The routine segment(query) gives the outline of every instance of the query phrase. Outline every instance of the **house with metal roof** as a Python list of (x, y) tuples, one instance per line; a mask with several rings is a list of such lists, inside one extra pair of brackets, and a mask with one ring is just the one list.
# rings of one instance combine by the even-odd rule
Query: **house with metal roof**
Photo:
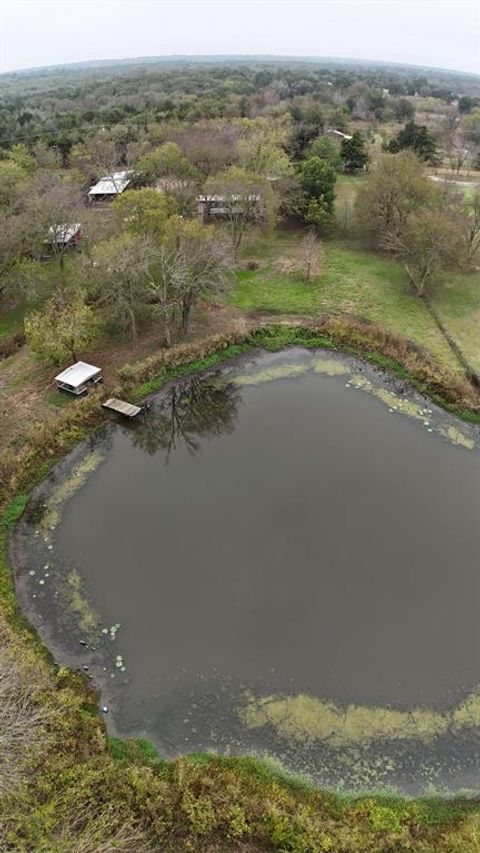
[(119, 195), (127, 188), (131, 181), (133, 174), (131, 170), (125, 170), (111, 173), (113, 174), (102, 177), (95, 185), (91, 187), (88, 193), (89, 202), (99, 202), (111, 200)]
[(64, 223), (51, 226), (48, 231), (48, 236), (45, 241), (46, 243), (60, 247), (68, 247), (76, 245), (81, 238), (81, 223)]

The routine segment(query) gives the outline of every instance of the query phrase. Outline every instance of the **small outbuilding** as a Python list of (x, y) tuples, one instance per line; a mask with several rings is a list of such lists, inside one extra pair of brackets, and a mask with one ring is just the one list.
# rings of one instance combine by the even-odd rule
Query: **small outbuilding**
[(89, 388), (102, 380), (102, 370), (99, 368), (81, 361), (79, 361), (63, 371), (55, 377), (58, 389), (72, 394), (76, 396), (80, 396), (87, 393)]
[(251, 194), (247, 196), (239, 195), (231, 195), (225, 196), (219, 195), (207, 196), (197, 196), (197, 206), (198, 215), (202, 217), (205, 221), (216, 218), (230, 218), (238, 216), (243, 216), (248, 217), (253, 207), (258, 211), (262, 202), (262, 197), (258, 194)]
[(97, 203), (112, 200), (124, 191), (130, 183), (133, 175), (132, 171), (119, 171), (103, 177), (95, 185), (91, 187), (88, 193), (89, 202)]
[(48, 237), (45, 241), (46, 243), (60, 247), (70, 248), (75, 246), (81, 241), (81, 223), (66, 223), (53, 225), (49, 228)]

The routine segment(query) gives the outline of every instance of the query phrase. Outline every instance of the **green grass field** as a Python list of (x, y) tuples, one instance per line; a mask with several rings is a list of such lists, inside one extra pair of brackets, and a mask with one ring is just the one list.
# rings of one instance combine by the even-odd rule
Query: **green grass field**
[(457, 274), (453, 276), (446, 276), (443, 282), (435, 291), (433, 301), (443, 321), (448, 328), (450, 333), (460, 347), (471, 366), (480, 373), (480, 274)]
[[(248, 312), (317, 316), (328, 313), (349, 313), (383, 325), (424, 347), (440, 364), (459, 370), (458, 361), (423, 302), (408, 292), (404, 271), (398, 263), (339, 241), (321, 241), (317, 273), (309, 283), (305, 280), (302, 255), (302, 233), (293, 231), (285, 231), (258, 241), (252, 251), (248, 247), (244, 250), (245, 260), (255, 259), (258, 269), (241, 269), (231, 299), (236, 307)], [(480, 331), (480, 282), (478, 276), (456, 274), (434, 292), (434, 301), (445, 323), (469, 359), (480, 367), (479, 337)]]
[(21, 304), (1, 315), (0, 316), (0, 341), (5, 338), (9, 337), (22, 330), (24, 317), (26, 312), (26, 307), (25, 303), (21, 303)]
[[(15, 300), (15, 306), (5, 311), (0, 310), (0, 341), (22, 330), (25, 315), (47, 299), (59, 278), (59, 268), (56, 260), (48, 259), (39, 264), (36, 271), (36, 280), (31, 290), (30, 299), (27, 299), (27, 295), (18, 284), (20, 297)], [(66, 268), (67, 274), (71, 269), (75, 259), (68, 257), (66, 261)], [(12, 294), (12, 302), (16, 294)]]

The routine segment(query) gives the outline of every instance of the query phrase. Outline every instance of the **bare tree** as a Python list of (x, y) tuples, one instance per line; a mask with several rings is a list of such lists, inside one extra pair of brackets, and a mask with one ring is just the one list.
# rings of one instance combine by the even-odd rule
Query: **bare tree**
[(181, 268), (178, 249), (162, 245), (159, 250), (155, 266), (155, 277), (150, 279), (148, 286), (151, 300), (163, 319), (166, 346), (170, 347), (172, 343), (171, 318), (178, 302), (179, 286), (178, 275)]
[(73, 147), (70, 156), (71, 163), (83, 172), (87, 180), (98, 179), (105, 176), (109, 178), (117, 189), (115, 176), (122, 161), (122, 154), (127, 152), (122, 152), (122, 146), (118, 134), (119, 128), (114, 131), (105, 129), (99, 130), (87, 137), (85, 141)]
[(178, 246), (176, 284), (178, 299), (181, 305), (182, 329), (185, 334), (188, 332), (192, 309), (200, 297), (219, 293), (225, 290), (231, 280), (232, 270), (232, 257), (227, 245), (216, 236), (213, 229), (197, 228), (201, 223), (189, 223), (178, 238)]
[(317, 236), (313, 230), (308, 230), (302, 242), (303, 259), (305, 272), (305, 277), (307, 282), (311, 282), (312, 271), (318, 258), (319, 245), (319, 241)]
[(401, 228), (392, 229), (384, 233), (381, 243), (384, 248), (396, 256), (402, 264), (408, 277), (410, 283), (418, 296), (425, 296), (428, 285), (435, 282), (438, 273), (456, 261), (458, 253), (458, 235), (453, 227), (451, 217), (439, 210), (427, 211), (410, 216)]
[(215, 174), (236, 162), (238, 157), (236, 149), (238, 130), (231, 122), (205, 122), (190, 126), (186, 129), (181, 129), (170, 135), (172, 140), (178, 143), (188, 160), (205, 178)]

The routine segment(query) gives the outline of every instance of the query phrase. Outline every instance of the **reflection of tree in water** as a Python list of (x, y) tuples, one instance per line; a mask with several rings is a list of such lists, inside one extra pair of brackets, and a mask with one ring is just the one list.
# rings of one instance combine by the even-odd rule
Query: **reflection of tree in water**
[(186, 383), (172, 386), (151, 408), (146, 410), (136, 423), (132, 438), (134, 444), (150, 454), (163, 450), (168, 458), (181, 442), (192, 454), (197, 452), (200, 447), (199, 438), (219, 435), (233, 431), (241, 396), (239, 390), (236, 386), (206, 379), (194, 378)]

